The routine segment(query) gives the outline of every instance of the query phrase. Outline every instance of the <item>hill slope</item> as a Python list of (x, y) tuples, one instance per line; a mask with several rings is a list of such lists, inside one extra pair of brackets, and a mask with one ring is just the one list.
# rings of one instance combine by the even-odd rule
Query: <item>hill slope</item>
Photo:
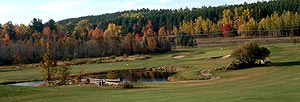
[[(229, 5), (214, 7), (210, 7), (194, 8), (190, 9), (186, 8), (184, 9), (182, 8), (174, 10), (163, 9), (157, 10), (142, 9), (136, 10), (125, 11), (107, 14), (89, 16), (85, 16), (77, 18), (72, 18), (59, 21), (58, 23), (63, 25), (69, 22), (76, 24), (81, 20), (86, 19), (90, 21), (95, 25), (99, 24), (102, 29), (106, 29), (108, 23), (113, 23), (123, 27), (122, 28), (123, 34), (127, 34), (128, 32), (132, 32), (134, 24), (145, 26), (150, 19), (153, 24), (153, 29), (158, 32), (159, 27), (165, 26), (167, 30), (171, 30), (173, 26), (179, 26), (179, 23), (183, 21), (183, 20), (188, 21), (193, 20), (200, 16), (208, 19), (216, 23), (220, 19), (221, 19), (223, 14), (223, 10), (228, 9), (232, 11), (236, 8), (242, 7), (245, 9), (252, 9), (253, 17), (258, 21), (261, 19), (271, 15), (276, 11), (280, 14), (285, 11), (289, 11), (294, 12), (300, 10), (300, 5), (299, 7), (300, 1), (298, 0), (274, 0), (267, 2), (260, 2), (248, 4), (247, 3), (236, 5)], [(141, 27), (136, 29), (142, 29)]]

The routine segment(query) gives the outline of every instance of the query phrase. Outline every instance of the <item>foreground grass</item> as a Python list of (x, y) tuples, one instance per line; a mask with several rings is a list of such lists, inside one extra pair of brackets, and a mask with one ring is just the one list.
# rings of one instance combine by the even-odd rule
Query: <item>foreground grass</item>
[[(299, 93), (300, 87), (300, 57), (299, 48), (288, 44), (274, 44), (265, 46), (271, 49), (271, 58), (272, 64), (265, 66), (242, 70), (222, 72), (216, 72), (215, 74), (222, 77), (222, 80), (206, 81), (166, 82), (167, 83), (136, 83), (136, 88), (132, 89), (97, 88), (89, 86), (77, 86), (45, 87), (21, 87), (0, 85), (0, 102), (16, 102), (20, 101), (25, 102), (50, 102), (57, 101), (72, 102), (76, 101), (79, 102), (83, 101), (96, 102), (102, 101), (107, 102), (126, 102), (130, 101), (147, 102), (159, 101), (162, 102), (166, 101), (179, 102), (210, 102), (214, 101), (231, 102), (251, 102), (255, 101), (264, 102), (269, 102), (273, 101), (280, 102), (298, 102), (300, 99)], [(113, 63), (112, 65), (108, 64), (99, 64), (91, 65), (73, 66), (73, 71), (77, 72), (77, 69), (82, 68), (86, 71), (90, 72), (97, 71), (102, 71), (116, 69), (125, 69), (151, 66), (170, 65), (188, 65), (194, 68), (190, 71), (179, 74), (179, 76), (188, 79), (192, 79), (196, 77), (199, 70), (214, 67), (218, 67), (230, 62), (231, 59), (217, 59), (199, 60), (203, 57), (223, 55), (229, 54), (234, 47), (223, 47), (222, 52), (219, 47), (212, 47), (210, 48), (198, 48), (173, 52), (168, 54), (158, 55), (152, 55), (151, 59), (138, 61)], [(30, 78), (32, 72), (24, 70), (22, 71), (11, 71), (12, 78), (3, 76), (3, 71), (0, 75), (1, 80), (18, 80), (21, 78)], [(172, 59), (171, 56), (175, 54), (182, 54), (187, 56), (181, 59)], [(18, 75), (18, 73), (24, 72), (29, 76)], [(33, 71), (36, 70), (38, 73), (38, 69), (29, 69)]]

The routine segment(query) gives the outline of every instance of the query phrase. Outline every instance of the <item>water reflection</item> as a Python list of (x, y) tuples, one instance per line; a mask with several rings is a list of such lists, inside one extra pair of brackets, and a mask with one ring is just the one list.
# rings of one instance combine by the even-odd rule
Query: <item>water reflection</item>
[(21, 86), (36, 86), (40, 84), (43, 84), (45, 82), (43, 81), (33, 81), (31, 82), (24, 82), (20, 83), (10, 84), (8, 85)]
[(122, 80), (122, 81), (129, 82), (156, 82), (167, 81), (168, 77), (173, 75), (177, 73), (173, 72), (159, 72), (148, 71), (144, 72), (135, 72), (121, 73), (119, 74)]
[[(146, 71), (127, 71), (129, 72), (124, 72), (118, 73), (119, 79), (120, 77), (122, 81), (127, 82), (158, 82), (167, 81), (169, 76), (176, 74), (176, 72), (164, 72)], [(33, 81), (31, 82), (24, 82), (12, 84), (8, 84), (10, 85), (19, 86), (37, 86), (44, 83), (44, 81)], [(105, 79), (106, 78), (106, 74), (97, 74), (99, 75), (94, 75), (93, 78)]]

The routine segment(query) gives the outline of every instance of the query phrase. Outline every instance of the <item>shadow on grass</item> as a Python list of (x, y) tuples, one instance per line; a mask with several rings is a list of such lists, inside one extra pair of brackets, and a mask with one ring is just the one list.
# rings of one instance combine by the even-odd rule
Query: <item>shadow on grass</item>
[(291, 61), (289, 62), (273, 62), (268, 65), (269, 66), (295, 66), (300, 65), (300, 61)]
[(6, 69), (4, 70), (0, 70), (0, 72), (4, 72), (17, 71), (21, 69)]

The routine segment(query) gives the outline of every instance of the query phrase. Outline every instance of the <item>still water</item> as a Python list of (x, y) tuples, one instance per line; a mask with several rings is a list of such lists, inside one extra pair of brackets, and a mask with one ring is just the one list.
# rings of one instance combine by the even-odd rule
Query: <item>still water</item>
[(36, 86), (40, 84), (43, 84), (45, 82), (43, 81), (33, 81), (31, 82), (24, 82), (20, 83), (10, 84), (8, 85), (21, 86)]
[(159, 72), (148, 71), (144, 72), (136, 72), (120, 73), (119, 76), (121, 77), (122, 81), (129, 82), (158, 82), (167, 81), (168, 77), (173, 75), (177, 73), (173, 72)]
[[(123, 80), (121, 81), (128, 82), (160, 82), (167, 81), (169, 76), (176, 74), (176, 72), (162, 72), (146, 71), (133, 71), (135, 72), (118, 73), (118, 76)], [(10, 85), (19, 86), (36, 86), (45, 82), (43, 81), (33, 81), (31, 82), (24, 82), (12, 84), (8, 84)], [(106, 75), (101, 75), (96, 78), (104, 78), (102, 77), (107, 75), (105, 74)]]

